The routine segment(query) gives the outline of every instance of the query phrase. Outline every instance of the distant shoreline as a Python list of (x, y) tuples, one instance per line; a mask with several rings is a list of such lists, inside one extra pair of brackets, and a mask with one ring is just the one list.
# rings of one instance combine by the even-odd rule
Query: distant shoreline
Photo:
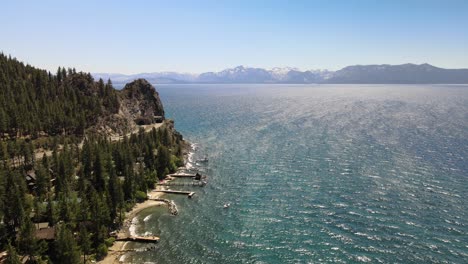
[[(207, 86), (205, 87), (222, 85), (231, 86), (240, 86), (244, 85), (259, 86), (287, 86), (285, 85), (301, 87), (312, 86), (319, 86), (323, 87), (340, 85), (347, 86), (382, 86), (386, 85), (397, 86), (419, 86), (423, 85), (430, 86), (446, 86), (461, 87), (468, 86), (468, 83), (170, 83), (152, 82), (151, 84), (159, 87), (164, 86)], [(114, 87), (119, 90), (123, 88), (126, 83), (113, 83)]]
[(358, 65), (348, 66), (336, 71), (328, 70), (303, 70), (288, 67), (282, 68), (277, 67), (270, 69), (240, 66), (216, 72), (206, 72), (198, 74), (171, 72), (161, 72), (130, 74), (108, 73), (93, 73), (93, 76), (97, 79), (101, 78), (105, 80), (111, 79), (114, 84), (126, 83), (136, 79), (143, 78), (147, 79), (150, 83), (163, 84), (468, 84), (468, 69), (449, 69), (437, 67), (426, 63), (422, 64), (418, 64), (406, 63), (407, 64), (393, 65), (386, 64)]

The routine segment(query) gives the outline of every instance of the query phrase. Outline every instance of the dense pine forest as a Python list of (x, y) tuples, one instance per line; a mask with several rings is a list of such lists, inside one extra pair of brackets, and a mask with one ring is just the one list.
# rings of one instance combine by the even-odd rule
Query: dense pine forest
[(95, 82), (89, 73), (77, 73), (75, 69), (59, 68), (55, 74), (29, 66), (0, 53), (0, 82), (1, 86), (0, 93), (0, 137), (5, 135), (14, 136), (30, 135), (36, 137), (42, 132), (51, 135), (63, 133), (72, 134), (83, 134), (85, 129), (97, 122), (97, 117), (110, 113), (114, 113), (120, 108), (117, 93), (113, 88), (110, 80), (106, 83), (102, 80)]
[(122, 101), (120, 93), (113, 88), (111, 81), (95, 80), (87, 73), (79, 73), (72, 69), (59, 68), (55, 74), (32, 67), (0, 53), (0, 249), (6, 252), (3, 260), (7, 263), (85, 263), (93, 259), (99, 260), (107, 254), (107, 248), (114, 242), (109, 233), (121, 225), (125, 214), (137, 202), (145, 200), (147, 190), (152, 189), (157, 181), (183, 164), (183, 138), (175, 130), (171, 121), (165, 120), (161, 126), (146, 131), (142, 128), (136, 133), (122, 135), (118, 140), (93, 132), (93, 126), (107, 117), (122, 111), (121, 106)]

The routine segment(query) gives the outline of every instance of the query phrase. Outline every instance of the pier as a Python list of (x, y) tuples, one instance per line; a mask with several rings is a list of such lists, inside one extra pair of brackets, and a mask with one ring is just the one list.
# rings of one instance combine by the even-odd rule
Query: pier
[[(122, 249), (118, 250), (108, 249), (109, 252), (118, 253), (122, 254), (128, 252), (141, 252), (154, 250), (157, 247), (155, 246), (149, 246), (151, 247), (147, 247), (140, 249)], [(121, 242), (123, 242), (122, 240)]]
[(132, 242), (149, 243), (155, 243), (159, 242), (160, 238), (159, 237), (151, 236), (146, 237), (140, 236), (127, 236), (129, 237), (124, 237), (116, 238), (115, 241), (128, 241)]
[(196, 174), (191, 174), (182, 173), (178, 174), (169, 174), (166, 176), (177, 178), (195, 178), (196, 176)]
[(168, 190), (157, 190), (153, 192), (160, 192), (172, 194), (177, 194), (188, 195), (188, 198), (192, 198), (192, 196), (196, 193), (194, 192), (188, 191), (184, 191)]
[(204, 176), (199, 173), (192, 174), (182, 173), (177, 173), (173, 174), (169, 174), (166, 176), (170, 177), (175, 178), (192, 178), (196, 180), (201, 180), (206, 178), (206, 176)]
[(201, 181), (183, 182), (169, 182), (171, 181), (163, 183), (159, 183), (156, 185), (165, 186), (195, 186), (204, 187), (207, 183), (205, 181)]

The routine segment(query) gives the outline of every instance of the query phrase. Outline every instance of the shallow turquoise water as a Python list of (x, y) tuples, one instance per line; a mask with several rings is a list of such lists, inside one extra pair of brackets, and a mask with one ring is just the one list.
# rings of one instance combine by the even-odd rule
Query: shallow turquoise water
[[(176, 120), (176, 128), (190, 141), (198, 145), (194, 160), (208, 154), (209, 164), (197, 166), (209, 176), (209, 184), (204, 188), (193, 188), (197, 193), (193, 199), (177, 196), (167, 196), (176, 201), (181, 213), (176, 218), (157, 208), (147, 210), (140, 215), (136, 232), (158, 235), (162, 239), (155, 249), (129, 254), (126, 260), (138, 263), (296, 263), (468, 263), (468, 95), (468, 86), (342, 85), (162, 85), (158, 87), (168, 116)], [(229, 209), (222, 208), (226, 202), (232, 203)]]

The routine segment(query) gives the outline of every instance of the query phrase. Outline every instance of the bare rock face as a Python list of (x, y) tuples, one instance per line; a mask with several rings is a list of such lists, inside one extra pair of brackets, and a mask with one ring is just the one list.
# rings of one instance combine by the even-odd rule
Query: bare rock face
[(107, 136), (117, 137), (137, 132), (140, 125), (148, 125), (156, 123), (160, 123), (164, 121), (165, 117), (164, 109), (158, 93), (154, 87), (149, 82), (144, 79), (139, 79), (127, 84), (122, 90), (118, 91), (119, 101), (119, 108), (117, 113), (101, 117), (94, 129), (96, 133)]
[(127, 84), (120, 92), (121, 99), (120, 106), (120, 111), (126, 116), (130, 118), (138, 125), (146, 125), (164, 121), (164, 109), (158, 93), (150, 83), (144, 79), (139, 79)]

